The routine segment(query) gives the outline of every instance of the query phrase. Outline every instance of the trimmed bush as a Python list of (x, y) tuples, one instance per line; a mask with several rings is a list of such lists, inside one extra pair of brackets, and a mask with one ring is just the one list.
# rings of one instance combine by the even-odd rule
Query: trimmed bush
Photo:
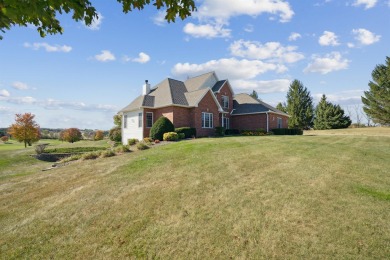
[(105, 150), (108, 148), (102, 147), (63, 147), (61, 148), (57, 148), (47, 149), (46, 148), (45, 153), (81, 153), (97, 151)]
[(115, 152), (111, 150), (105, 150), (107, 151), (103, 151), (101, 154), (102, 159), (103, 158), (115, 156)]
[(179, 135), (175, 132), (167, 132), (169, 133), (164, 133), (163, 138), (164, 141), (177, 141), (179, 139)]
[(129, 146), (134, 145), (139, 142), (139, 140), (135, 138), (130, 138), (132, 139), (128, 139), (128, 144)]
[(272, 131), (274, 135), (303, 135), (303, 130), (295, 128), (291, 129), (285, 128), (278, 128), (270, 130)]
[(160, 143), (160, 140), (156, 139), (157, 140), (154, 140), (155, 145), (156, 144)]
[(191, 138), (196, 137), (196, 128), (186, 127), (180, 127), (182, 128), (177, 128), (176, 127), (175, 132), (179, 134), (182, 133), (186, 134), (185, 135), (185, 138)]
[(220, 137), (225, 135), (225, 128), (223, 127), (215, 127), (215, 132), (216, 136), (220, 136)]
[(123, 153), (130, 152), (130, 150), (127, 146), (123, 145), (121, 145), (115, 148), (115, 150), (116, 153)]
[(0, 137), (1, 141), (5, 143), (6, 142), (10, 139), (9, 138), (8, 136), (2, 136), (1, 139)]
[(185, 139), (185, 134), (183, 133), (178, 133), (179, 140), (180, 139)]
[(113, 128), (109, 131), (109, 136), (110, 140), (117, 142), (121, 142), (122, 137), (121, 134), (121, 127), (118, 126)]
[(142, 140), (146, 143), (152, 143), (153, 141), (153, 139), (149, 137), (146, 137)]
[(240, 133), (241, 132), (237, 129), (226, 129), (225, 131), (225, 135), (239, 135)]
[(137, 145), (137, 149), (140, 150), (145, 150), (150, 148), (148, 145), (143, 142), (139, 142)]
[(174, 126), (171, 121), (167, 118), (163, 116), (162, 116), (154, 123), (150, 131), (150, 139), (151, 137), (154, 141), (156, 139), (163, 140), (163, 137), (164, 133), (171, 132), (172, 132), (175, 130)]
[(246, 136), (262, 136), (266, 134), (266, 131), (265, 130), (260, 128), (261, 129), (253, 130), (241, 130), (241, 135)]
[(96, 159), (97, 158), (100, 156), (100, 152), (87, 152), (89, 153), (85, 153), (81, 155), (81, 159), (84, 160)]

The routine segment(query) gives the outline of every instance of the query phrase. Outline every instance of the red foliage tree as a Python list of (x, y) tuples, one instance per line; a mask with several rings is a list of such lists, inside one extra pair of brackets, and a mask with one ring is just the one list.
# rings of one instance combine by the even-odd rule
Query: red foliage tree
[(75, 128), (71, 128), (67, 129), (62, 132), (61, 131), (60, 138), (63, 140), (72, 143), (76, 142), (82, 139), (82, 135), (79, 129)]
[(103, 140), (104, 136), (104, 132), (100, 130), (97, 130), (95, 133), (94, 140)]

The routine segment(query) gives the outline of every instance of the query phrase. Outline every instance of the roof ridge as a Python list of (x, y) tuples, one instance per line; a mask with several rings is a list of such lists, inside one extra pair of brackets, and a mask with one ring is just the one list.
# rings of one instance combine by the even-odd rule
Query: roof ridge
[(196, 76), (188, 78), (186, 81), (192, 79), (203, 76), (207, 74), (214, 73), (215, 75), (215, 71), (213, 70), (214, 71), (210, 71)]

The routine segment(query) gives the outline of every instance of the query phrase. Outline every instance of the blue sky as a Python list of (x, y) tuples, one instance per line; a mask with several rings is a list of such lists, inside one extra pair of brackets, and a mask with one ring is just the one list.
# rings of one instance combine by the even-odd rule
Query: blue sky
[(0, 127), (7, 127), (14, 121), (15, 113), (31, 112), (36, 115), (36, 121), (41, 127), (62, 128), (72, 127), (109, 130), (113, 125), (112, 116), (141, 93), (142, 85), (146, 79), (154, 86), (167, 77), (181, 80), (214, 70), (221, 79), (228, 79), (236, 93), (257, 91), (262, 100), (273, 105), (284, 101), (290, 82), (295, 79), (300, 80), (310, 91), (316, 103), (323, 93), (333, 102), (341, 105), (353, 114), (360, 103), (360, 97), (368, 87), (375, 64), (384, 64), (386, 56), (390, 56), (390, 0), (316, 0), (312, 1), (252, 0), (197, 0), (198, 11), (186, 20), (168, 24), (163, 19), (164, 13), (156, 10), (152, 6), (126, 14), (122, 13), (120, 4), (115, 1), (91, 1), (100, 14), (100, 18), (89, 28), (65, 15), (59, 17), (65, 32), (61, 35), (49, 35), (42, 39), (34, 27), (15, 27), (3, 34), (4, 39), (0, 43)]

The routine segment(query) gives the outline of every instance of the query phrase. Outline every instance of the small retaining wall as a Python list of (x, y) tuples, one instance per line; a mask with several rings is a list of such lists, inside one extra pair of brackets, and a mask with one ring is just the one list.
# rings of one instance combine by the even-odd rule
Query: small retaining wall
[(31, 156), (39, 160), (44, 161), (51, 162), (55, 162), (60, 160), (66, 157), (68, 157), (72, 155), (71, 153), (57, 153), (53, 154), (47, 153), (41, 153), (43, 154), (39, 154), (33, 155)]

